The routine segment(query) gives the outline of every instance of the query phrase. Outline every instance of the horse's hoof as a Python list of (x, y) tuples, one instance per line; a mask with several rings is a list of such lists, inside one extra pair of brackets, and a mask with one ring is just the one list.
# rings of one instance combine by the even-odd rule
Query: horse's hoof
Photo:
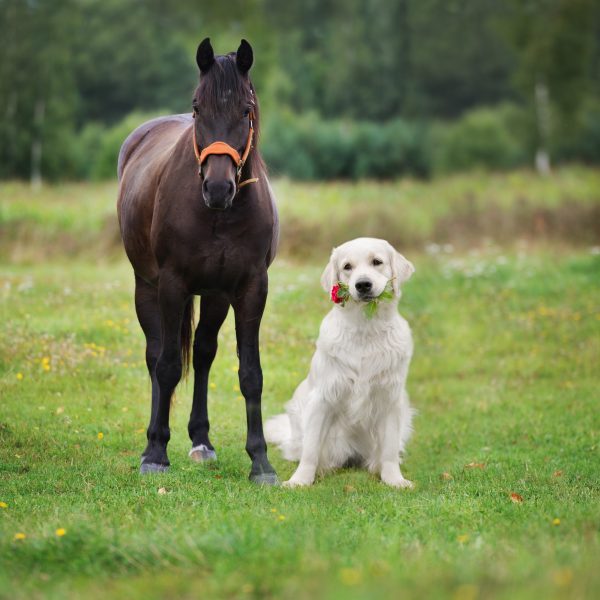
[(275, 471), (270, 473), (250, 473), (249, 480), (254, 483), (259, 485), (272, 486), (279, 486), (280, 484), (279, 480)]
[(209, 449), (205, 444), (201, 444), (192, 448), (189, 453), (189, 457), (194, 461), (200, 463), (215, 461), (217, 457), (215, 450)]
[(157, 463), (149, 463), (143, 462), (140, 467), (140, 474), (158, 473), (167, 472), (170, 466)]

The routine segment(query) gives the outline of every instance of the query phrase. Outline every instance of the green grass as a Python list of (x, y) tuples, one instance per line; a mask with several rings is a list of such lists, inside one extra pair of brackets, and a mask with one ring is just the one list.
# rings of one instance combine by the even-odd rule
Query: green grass
[[(236, 380), (235, 342), (231, 318), (224, 326), (211, 380), (209, 407), (218, 463), (210, 468), (189, 463), (187, 429), (191, 383), (180, 386), (172, 414), (171, 472), (142, 478), (137, 474), (149, 409), (149, 386), (143, 363), (143, 339), (133, 313), (131, 268), (122, 261), (100, 264), (82, 260), (0, 265), (0, 500), (9, 506), (0, 510), (0, 597), (171, 598), (291, 597), (298, 598), (591, 598), (600, 596), (600, 422), (598, 382), (600, 351), (600, 257), (585, 250), (504, 254), (499, 249), (469, 254), (410, 255), (418, 270), (406, 287), (400, 310), (412, 325), (416, 347), (408, 387), (419, 414), (403, 471), (416, 485), (415, 491), (392, 491), (364, 471), (346, 470), (324, 477), (308, 490), (260, 489), (246, 481), (250, 464), (244, 451), (245, 415)], [(307, 370), (319, 324), (330, 305), (317, 282), (326, 257), (304, 265), (278, 259), (271, 272), (271, 290), (262, 332), (265, 415), (277, 414)], [(282, 479), (289, 477), (295, 468), (272, 449), (269, 454)], [(511, 493), (521, 495), (523, 503), (511, 501)]]
[[(281, 254), (319, 259), (336, 244), (361, 235), (377, 235), (403, 247), (418, 248), (431, 241), (452, 243), (457, 247), (467, 247), (488, 239), (504, 243), (517, 238), (566, 242), (585, 246), (600, 243), (600, 169), (577, 166), (558, 168), (550, 177), (544, 178), (526, 170), (491, 175), (483, 173), (453, 175), (427, 182), (406, 179), (394, 182), (360, 182), (304, 183), (276, 180), (274, 186), (282, 219)], [(69, 183), (44, 187), (35, 194), (25, 183), (0, 183), (0, 259), (24, 262), (55, 257), (122, 255), (115, 208), (117, 193), (117, 183)]]

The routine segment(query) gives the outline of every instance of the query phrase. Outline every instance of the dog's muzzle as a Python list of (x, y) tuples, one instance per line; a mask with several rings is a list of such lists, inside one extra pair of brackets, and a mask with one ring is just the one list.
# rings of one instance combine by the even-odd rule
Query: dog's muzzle
[(359, 279), (355, 284), (355, 288), (358, 293), (359, 297), (366, 300), (372, 298), (372, 290), (373, 286), (371, 281), (368, 279)]

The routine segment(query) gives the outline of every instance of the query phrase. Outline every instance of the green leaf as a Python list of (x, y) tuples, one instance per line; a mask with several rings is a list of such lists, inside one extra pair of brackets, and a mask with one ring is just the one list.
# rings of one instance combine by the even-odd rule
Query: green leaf
[(364, 308), (365, 315), (368, 319), (372, 318), (375, 314), (377, 309), (378, 303), (377, 299), (374, 299), (367, 303)]

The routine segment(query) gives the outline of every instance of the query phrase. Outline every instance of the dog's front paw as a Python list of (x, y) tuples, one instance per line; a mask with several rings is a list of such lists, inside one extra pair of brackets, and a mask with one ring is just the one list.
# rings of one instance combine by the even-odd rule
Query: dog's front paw
[(401, 476), (399, 477), (393, 477), (383, 478), (382, 476), (382, 481), (386, 484), (393, 487), (400, 488), (409, 489), (413, 489), (415, 485), (411, 481), (404, 478)]
[(299, 487), (304, 487), (312, 485), (314, 481), (314, 474), (309, 472), (303, 472), (298, 469), (292, 476), (289, 480), (284, 482), (282, 486), (290, 488)]
[(398, 465), (394, 463), (384, 463), (381, 472), (381, 480), (388, 485), (393, 487), (410, 489), (414, 487), (414, 484), (410, 481), (404, 478)]
[(306, 487), (312, 485), (312, 482), (309, 481), (295, 480), (292, 477), (288, 480), (283, 482), (283, 486), (287, 488)]

